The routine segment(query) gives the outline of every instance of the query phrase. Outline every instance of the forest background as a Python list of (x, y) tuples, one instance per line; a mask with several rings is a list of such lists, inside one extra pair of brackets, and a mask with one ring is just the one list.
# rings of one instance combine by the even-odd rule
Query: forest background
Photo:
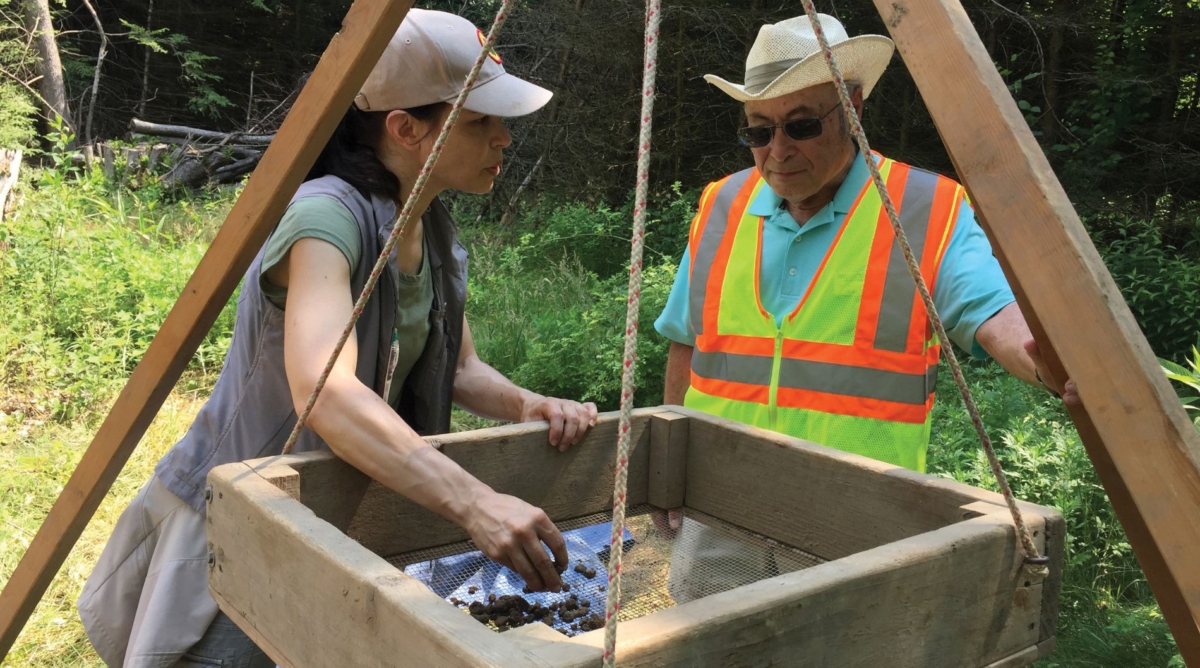
[[(175, 188), (162, 178), (173, 166), (170, 158), (149, 170), (128, 132), (131, 118), (231, 132), (271, 133), (279, 126), (300, 75), (312, 69), (349, 5), (347, 0), (0, 0), (0, 148), (23, 149), (26, 163), (7, 206), (0, 204), (0, 584), (6, 581), (107, 410), (236, 198), (241, 185)], [(641, 70), (642, 5), (628, 0), (524, 0), (505, 28), (498, 48), (509, 70), (556, 91), (547, 110), (509, 123), (515, 138), (494, 192), (484, 197), (449, 197), (472, 256), (469, 315), (482, 357), (518, 382), (538, 391), (596, 401), (604, 410), (616, 408)], [(1183, 402), (1195, 401), (1200, 272), (1200, 0), (964, 0), (964, 5), (1158, 356), (1174, 363)], [(1004, 375), (992, 362), (972, 361), (966, 370), (1020, 497), (1062, 509), (1070, 529), (1058, 651), (1039, 666), (1182, 666), (1132, 552), (1065, 412), (1050, 396)], [(638, 404), (659, 403), (667, 343), (650, 328), (670, 288), (700, 186), (751, 163), (734, 139), (740, 108), (701, 79), (708, 72), (738, 80), (758, 26), (802, 13), (792, 0), (665, 0), (659, 66)], [(232, 329), (232, 309), (227, 307), (11, 653), (4, 666), (99, 666), (73, 610), (75, 598), (117, 517), (163, 452), (184, 432), (215, 381)], [(875, 149), (926, 169), (954, 173), (920, 96), (898, 55), (868, 102), (864, 125)], [(989, 488), (992, 480), (953, 387), (942, 385), (929, 460), (931, 472)], [(852, 33), (886, 33), (870, 1), (822, 0), (818, 8), (838, 16)], [(495, 0), (427, 0), (419, 5), (456, 12), (487, 25)], [(111, 169), (86, 169), (77, 156), (100, 141), (117, 148)], [(43, 10), (49, 16), (61, 65), (55, 68), (34, 23)], [(474, 416), (458, 414), (456, 428), (483, 426)]]

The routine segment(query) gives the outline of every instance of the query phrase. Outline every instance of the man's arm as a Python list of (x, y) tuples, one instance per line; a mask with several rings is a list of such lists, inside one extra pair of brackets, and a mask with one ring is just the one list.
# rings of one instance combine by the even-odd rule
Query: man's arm
[(1024, 349), (1024, 342), (1032, 338), (1029, 328), (1017, 303), (1012, 302), (978, 327), (975, 337), (980, 346), (994, 359), (1011, 374), (1032, 385), (1038, 385), (1033, 362)]
[(1074, 382), (1070, 380), (1060, 384), (1052, 375), (1038, 351), (1027, 323), (1017, 303), (1012, 302), (978, 327), (975, 336), (976, 340), (985, 351), (1011, 374), (1032, 385), (1043, 385), (1063, 398), (1064, 402), (1072, 405), (1080, 403)]
[(682, 405), (687, 390), (690, 384), (690, 372), (693, 347), (673, 341), (670, 346), (665, 375), (664, 404)]
[(481, 417), (512, 422), (546, 421), (550, 424), (549, 443), (563, 451), (579, 442), (596, 421), (598, 413), (594, 403), (581, 403), (569, 400), (546, 397), (518, 386), (478, 357), (467, 321), (464, 315), (463, 334), (454, 384), (453, 399), (461, 407)]

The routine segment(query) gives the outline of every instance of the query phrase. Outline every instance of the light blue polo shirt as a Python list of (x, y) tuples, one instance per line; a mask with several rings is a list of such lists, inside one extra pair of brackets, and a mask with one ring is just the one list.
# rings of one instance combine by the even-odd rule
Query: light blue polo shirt
[[(831, 202), (821, 209), (801, 227), (783, 205), (783, 200), (765, 184), (747, 209), (748, 213), (764, 217), (760, 288), (763, 306), (781, 322), (783, 316), (793, 311), (805, 292), (860, 191), (870, 177), (865, 160), (858, 156)], [(974, 339), (978, 327), (1015, 299), (987, 240), (970, 207), (963, 202), (956, 225), (944, 255), (933, 295), (934, 303), (952, 340), (977, 358), (985, 359), (989, 356)], [(655, 324), (655, 330), (672, 341), (694, 346), (695, 338), (689, 314), (689, 285), (690, 250), (685, 249), (667, 304)]]

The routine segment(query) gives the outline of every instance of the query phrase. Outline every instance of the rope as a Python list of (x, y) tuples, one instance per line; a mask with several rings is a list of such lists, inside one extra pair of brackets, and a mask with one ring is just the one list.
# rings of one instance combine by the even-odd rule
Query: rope
[(645, 27), (644, 79), (643, 83), (632, 244), (628, 293), (617, 457), (616, 461), (612, 529), (608, 570), (608, 584), (606, 602), (605, 648), (602, 667), (611, 668), (615, 664), (617, 615), (620, 607), (621, 575), (629, 455), (631, 450), (631, 422), (635, 384), (636, 349), (638, 330), (650, 154), (652, 117), (655, 94), (658, 41), (661, 9), (659, 0), (647, 0)]
[(443, 149), (448, 136), (458, 118), (468, 95), (473, 87), (483, 64), (493, 46), (497, 34), (509, 15), (513, 0), (503, 0), (482, 48), (460, 91), (427, 159), (420, 171), (411, 191), (361, 293), (356, 301), (350, 318), (327, 362), (302, 412), (299, 416), (282, 450), (284, 455), (291, 452), (344, 346), (362, 313), (397, 243), (406, 235), (415, 203), (420, 200), (429, 176)]
[(982, 421), (970, 389), (967, 385), (957, 358), (929, 292), (883, 179), (874, 160), (864, 131), (850, 99), (847, 87), (817, 15), (813, 0), (802, 0), (807, 15), (815, 31), (835, 83), (846, 120), (866, 161), (874, 183), (883, 203), (896, 238), (930, 319), (941, 342), (954, 378), (977, 434), (987, 455), (990, 465), (1015, 524), (1025, 553), (1025, 563), (1031, 566), (1030, 573), (1046, 577), (1048, 559), (1039, 555)]

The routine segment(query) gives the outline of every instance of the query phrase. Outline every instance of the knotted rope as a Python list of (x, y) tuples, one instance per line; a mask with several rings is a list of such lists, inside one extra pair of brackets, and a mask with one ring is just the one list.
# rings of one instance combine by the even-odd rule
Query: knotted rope
[(421, 198), (429, 177), (459, 116), (467, 97), (474, 85), (483, 64), (493, 46), (497, 35), (510, 13), (513, 0), (503, 0), (481, 50), (460, 91), (427, 159), (420, 171), (411, 192), (407, 198), (388, 238), (355, 304), (350, 318), (327, 362), (302, 412), (299, 416), (282, 450), (284, 454), (291, 452), (336, 362), (364, 309), (396, 245), (406, 234), (415, 205)]
[(805, 11), (814, 29), (835, 84), (847, 123), (869, 168), (874, 185), (880, 196), (896, 238), (925, 307), (946, 355), (953, 376), (1014, 522), (1025, 553), (1025, 561), (1033, 575), (1046, 577), (1048, 558), (1039, 555), (987, 433), (954, 351), (920, 270), (918, 262), (909, 244), (896, 210), (878, 167), (872, 158), (870, 148), (856, 111), (851, 102), (848, 89), (819, 20), (813, 0), (802, 0)]
[(638, 330), (650, 154), (652, 117), (654, 103), (659, 29), (661, 18), (660, 0), (646, 0), (644, 72), (638, 153), (637, 174), (622, 376), (622, 384), (613, 506), (612, 534), (610, 544), (606, 606), (605, 646), (603, 658), (603, 668), (612, 668), (615, 661), (617, 618), (620, 606), (621, 574), (629, 456), (631, 449), (631, 422), (635, 384), (636, 351)]

